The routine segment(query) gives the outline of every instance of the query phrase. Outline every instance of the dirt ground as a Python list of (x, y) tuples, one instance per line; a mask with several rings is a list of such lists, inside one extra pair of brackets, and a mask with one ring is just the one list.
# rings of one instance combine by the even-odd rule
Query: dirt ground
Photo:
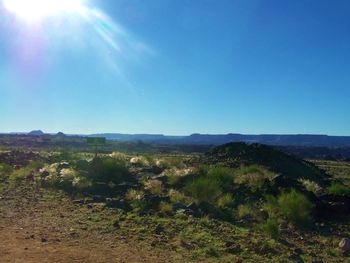
[(20, 193), (4, 193), (0, 195), (0, 262), (5, 263), (9, 262), (14, 263), (39, 263), (44, 262), (57, 263), (82, 262), (80, 263), (137, 262), (165, 262), (176, 261), (175, 256), (172, 256), (170, 252), (165, 255), (158, 252), (154, 249), (140, 242), (113, 234), (98, 234), (99, 226), (95, 229), (89, 229), (81, 219), (87, 215), (89, 211), (82, 210), (73, 205), (68, 199), (61, 197), (56, 198), (51, 196), (45, 196), (41, 193), (35, 193), (29, 189), (21, 189)]

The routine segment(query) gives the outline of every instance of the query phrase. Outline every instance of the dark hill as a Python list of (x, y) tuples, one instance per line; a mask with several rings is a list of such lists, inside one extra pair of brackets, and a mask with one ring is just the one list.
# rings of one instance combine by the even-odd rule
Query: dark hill
[(44, 135), (44, 132), (40, 130), (34, 130), (30, 132), (27, 134), (30, 136), (40, 136)]
[(214, 148), (203, 156), (202, 162), (209, 164), (219, 164), (219, 163), (233, 167), (238, 167), (244, 165), (250, 165), (255, 164), (263, 166), (276, 173), (282, 176), (283, 178), (291, 183), (296, 183), (301, 178), (308, 179), (317, 182), (322, 185), (327, 181), (328, 176), (312, 164), (308, 162), (289, 155), (269, 146), (260, 144), (233, 143), (229, 143)]

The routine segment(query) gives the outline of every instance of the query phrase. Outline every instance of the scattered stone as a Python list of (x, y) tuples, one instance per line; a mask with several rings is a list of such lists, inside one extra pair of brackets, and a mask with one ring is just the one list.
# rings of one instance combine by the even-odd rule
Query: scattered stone
[(236, 254), (241, 252), (241, 248), (239, 244), (237, 244), (227, 243), (226, 246), (225, 251), (232, 254)]
[(41, 242), (46, 243), (48, 241), (47, 238), (43, 237), (41, 238)]
[(184, 204), (180, 203), (174, 203), (173, 206), (173, 210), (176, 211), (184, 209), (186, 209), (186, 206)]
[(76, 204), (81, 205), (85, 203), (86, 202), (82, 199), (76, 199), (78, 200), (73, 200), (73, 204)]
[(118, 220), (117, 220), (113, 223), (113, 227), (117, 229), (120, 229), (120, 225)]
[(158, 224), (155, 229), (154, 232), (159, 235), (165, 231), (164, 227), (160, 224)]
[(99, 195), (93, 195), (92, 197), (93, 201), (98, 203), (105, 202), (105, 198), (103, 196)]
[(296, 248), (295, 250), (294, 248), (294, 253), (296, 254), (300, 254), (299, 255), (303, 253), (302, 249), (298, 248)]
[(345, 254), (350, 252), (350, 239), (348, 238), (343, 238), (339, 243), (339, 247), (342, 254)]

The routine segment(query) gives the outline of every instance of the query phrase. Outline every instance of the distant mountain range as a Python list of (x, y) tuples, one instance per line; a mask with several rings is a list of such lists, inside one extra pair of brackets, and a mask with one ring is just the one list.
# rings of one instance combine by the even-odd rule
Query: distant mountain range
[(87, 136), (100, 137), (104, 137), (109, 140), (128, 141), (140, 141), (152, 143), (167, 144), (188, 144), (211, 145), (219, 145), (231, 142), (235, 142), (258, 143), (277, 146), (310, 146), (315, 147), (319, 146), (332, 147), (350, 147), (350, 136), (338, 136), (316, 135), (256, 135), (231, 134), (221, 135), (199, 134), (194, 134), (187, 136), (168, 136), (160, 134), (121, 134), (108, 133), (104, 134), (93, 134)]
[[(187, 136), (169, 136), (161, 134), (132, 134), (110, 133), (98, 133), (100, 134), (80, 135), (73, 135), (76, 137), (104, 137), (108, 140), (126, 142), (139, 142), (162, 144), (205, 145), (219, 145), (231, 142), (235, 142), (258, 143), (276, 146), (290, 146), (313, 147), (350, 147), (350, 136), (339, 136), (317, 135), (276, 135), (278, 134), (260, 135), (226, 134), (211, 135), (209, 134), (194, 134)], [(72, 136), (72, 134), (66, 135), (61, 132), (54, 134), (46, 134), (40, 130), (36, 130), (28, 133), (10, 133), (13, 134), (26, 134), (30, 136), (40, 136), (49, 135), (61, 138)]]

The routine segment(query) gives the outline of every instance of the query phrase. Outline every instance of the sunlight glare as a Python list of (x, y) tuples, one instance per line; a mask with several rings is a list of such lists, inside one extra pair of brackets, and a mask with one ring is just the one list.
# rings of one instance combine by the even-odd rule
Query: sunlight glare
[(53, 16), (60, 15), (67, 13), (81, 13), (84, 9), (84, 5), (82, 0), (3, 0), (4, 7), (10, 12), (14, 14), (18, 17), (27, 21), (39, 21), (46, 18)]

